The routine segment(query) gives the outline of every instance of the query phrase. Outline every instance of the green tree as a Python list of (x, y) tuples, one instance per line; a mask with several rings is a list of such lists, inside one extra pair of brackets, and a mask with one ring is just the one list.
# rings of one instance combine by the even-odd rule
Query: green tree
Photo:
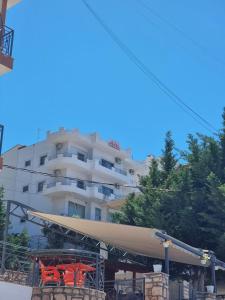
[(165, 144), (160, 160), (154, 160), (151, 165), (148, 176), (141, 178), (140, 182), (142, 194), (130, 196), (122, 209), (122, 213), (117, 221), (122, 223), (139, 225), (149, 227), (154, 227), (165, 230), (166, 232), (183, 241), (196, 247), (215, 251), (218, 258), (225, 260), (225, 254), (224, 250), (225, 242), (225, 151), (225, 109), (222, 116), (223, 127), (219, 135), (214, 137), (199, 134), (195, 135), (189, 135), (187, 141), (187, 150), (182, 152), (182, 160), (177, 162), (174, 152), (174, 142), (170, 131), (166, 133)]
[(174, 169), (177, 163), (177, 161), (174, 154), (174, 140), (173, 140), (171, 131), (168, 131), (166, 134), (164, 148), (162, 152), (162, 156), (160, 160), (160, 162), (162, 169), (162, 178), (165, 180), (163, 181), (167, 180), (171, 173)]

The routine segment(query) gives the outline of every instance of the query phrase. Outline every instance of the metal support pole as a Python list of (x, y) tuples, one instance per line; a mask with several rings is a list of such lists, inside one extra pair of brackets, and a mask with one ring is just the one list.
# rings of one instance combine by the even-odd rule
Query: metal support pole
[(95, 280), (96, 280), (95, 284), (97, 291), (99, 288), (99, 270), (100, 272), (99, 267), (99, 257), (97, 253), (96, 256), (96, 269), (95, 273), (96, 271), (96, 276)]
[(214, 293), (218, 292), (217, 291), (216, 280), (216, 276), (215, 265), (216, 259), (215, 255), (212, 255), (211, 258), (211, 274), (212, 284), (214, 287)]
[(4, 130), (4, 126), (0, 124), (0, 157), (2, 153), (3, 138)]
[(169, 275), (169, 247), (164, 247), (165, 251), (165, 273)]
[(4, 228), (3, 243), (2, 253), (1, 264), (1, 274), (4, 274), (5, 268), (6, 249), (6, 245), (8, 238), (8, 229), (9, 225), (10, 211), (10, 201), (7, 201), (7, 204), (6, 215)]

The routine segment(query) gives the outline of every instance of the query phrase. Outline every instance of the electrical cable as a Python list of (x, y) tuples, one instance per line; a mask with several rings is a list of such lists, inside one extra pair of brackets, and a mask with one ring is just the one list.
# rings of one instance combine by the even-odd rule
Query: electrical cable
[(161, 81), (137, 56), (109, 27), (96, 12), (90, 5), (86, 0), (81, 0), (88, 10), (103, 28), (110, 37), (134, 64), (150, 79), (154, 84), (158, 86), (160, 90), (164, 93), (177, 105), (185, 112), (191, 116), (198, 123), (207, 130), (214, 134), (214, 131), (218, 130), (208, 121), (193, 109), (187, 104), (174, 92)]
[(163, 17), (155, 10), (150, 7), (148, 3), (147, 5), (144, 1), (140, 0), (136, 0), (136, 1), (139, 5), (143, 7), (148, 11), (155, 17), (162, 21), (163, 22), (168, 26), (178, 33), (187, 40), (189, 40), (194, 46), (198, 48), (205, 54), (213, 59), (218, 63), (221, 64), (221, 63), (225, 64), (225, 61), (211, 53), (205, 46), (200, 44), (198, 41), (193, 38), (188, 34), (176, 25), (164, 17)]
[[(45, 172), (38, 171), (29, 169), (16, 167), (5, 164), (3, 164), (3, 167), (16, 171), (28, 172), (29, 173), (37, 175), (41, 175), (53, 178), (63, 179), (67, 179), (73, 181), (82, 181), (90, 184), (97, 185), (106, 185), (118, 187), (131, 188), (140, 190), (144, 188), (143, 187), (136, 185), (129, 185), (116, 183), (108, 182), (93, 181), (91, 180), (83, 179), (75, 177), (65, 176), (61, 175), (57, 175)], [(153, 187), (148, 189), (161, 191), (168, 192), (180, 192), (177, 190), (166, 189), (160, 188), (155, 188)], [(9, 189), (7, 190), (11, 190), (13, 189)], [(16, 190), (13, 191), (17, 192)], [(26, 192), (23, 193), (26, 194)]]

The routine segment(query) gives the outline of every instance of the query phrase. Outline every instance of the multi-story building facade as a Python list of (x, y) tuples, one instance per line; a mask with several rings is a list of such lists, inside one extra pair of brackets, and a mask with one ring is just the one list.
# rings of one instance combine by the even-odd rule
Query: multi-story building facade
[[(107, 142), (103, 141), (97, 133), (86, 135), (81, 134), (78, 130), (74, 130), (68, 131), (63, 128), (56, 132), (48, 132), (46, 139), (30, 146), (25, 146), (17, 145), (3, 154), (4, 164), (20, 168), (24, 168), (52, 174), (53, 177), (40, 174), (33, 174), (26, 172), (4, 168), (0, 175), (0, 181), (3, 186), (5, 191), (4, 198), (10, 200), (15, 200), (23, 203), (41, 211), (56, 214), (72, 216), (77, 216), (81, 218), (100, 220), (109, 220), (111, 214), (121, 200), (126, 198), (127, 194), (135, 190), (126, 186), (135, 186), (137, 183), (137, 173), (141, 170), (142, 164), (132, 159), (130, 150), (121, 150), (119, 144), (113, 141)], [(27, 223), (20, 219), (16, 218), (11, 221), (12, 232), (20, 232), (25, 226), (31, 235), (39, 234), (37, 226)]]
[(8, 8), (10, 8), (19, 2), (21, 0), (0, 0), (0, 76), (13, 69), (13, 60), (12, 53), (13, 47), (14, 31), (6, 25), (6, 13)]

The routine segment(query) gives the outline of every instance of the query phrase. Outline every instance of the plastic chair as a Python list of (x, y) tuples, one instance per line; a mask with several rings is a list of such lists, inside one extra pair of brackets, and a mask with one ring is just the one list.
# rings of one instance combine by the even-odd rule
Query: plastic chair
[(75, 277), (74, 274), (74, 270), (71, 268), (66, 268), (64, 274), (63, 273), (63, 278), (65, 286), (75, 287), (74, 286)]
[(57, 269), (56, 267), (52, 266), (44, 266), (44, 265), (41, 261), (40, 263), (41, 277), (41, 281), (43, 285), (45, 285), (49, 283), (53, 283), (57, 285), (61, 284), (60, 283), (60, 274)]

